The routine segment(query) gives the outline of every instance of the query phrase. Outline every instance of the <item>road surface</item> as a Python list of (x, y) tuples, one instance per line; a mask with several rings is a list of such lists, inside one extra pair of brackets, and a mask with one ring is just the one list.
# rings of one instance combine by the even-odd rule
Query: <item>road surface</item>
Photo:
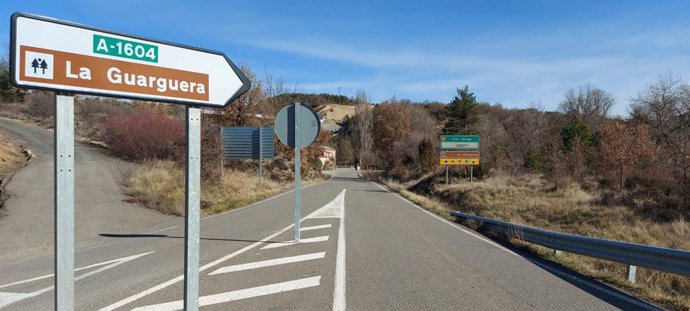
[[(614, 310), (618, 308), (567, 281), (573, 276), (558, 277), (513, 252), (462, 227), (434, 216), (376, 184), (358, 178), (354, 171), (338, 170), (330, 180), (308, 186), (303, 189), (302, 239), (300, 243), (292, 243), (293, 193), (283, 194), (244, 208), (202, 219), (200, 304), (202, 310), (586, 310)], [(78, 280), (76, 284), (77, 310), (181, 310), (183, 289), (183, 225), (179, 224), (161, 230), (122, 232), (103, 227), (99, 232), (106, 241), (92, 246), (78, 247), (76, 255)], [(50, 256), (8, 264), (0, 263), (0, 306), (0, 310), (50, 310), (53, 299)]]
[[(0, 262), (10, 262), (31, 257), (50, 255), (53, 251), (54, 187), (53, 131), (7, 119), (0, 118), (0, 128), (13, 132), (24, 139), (35, 157), (27, 166), (16, 173), (7, 185), (5, 206), (0, 212)], [(113, 232), (139, 230), (149, 230), (153, 227), (169, 225), (170, 222), (179, 221), (176, 217), (162, 215), (135, 204), (126, 203), (127, 197), (124, 193), (122, 173), (126, 163), (108, 156), (99, 151), (97, 147), (76, 143), (75, 147), (76, 197), (75, 221), (77, 225), (75, 233), (75, 237), (79, 246), (91, 245), (105, 241), (98, 233), (105, 231)]]

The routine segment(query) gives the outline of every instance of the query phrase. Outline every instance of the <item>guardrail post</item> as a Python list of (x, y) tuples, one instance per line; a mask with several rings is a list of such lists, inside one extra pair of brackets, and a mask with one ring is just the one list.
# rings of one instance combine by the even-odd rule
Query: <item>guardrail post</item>
[(627, 268), (626, 272), (628, 281), (631, 283), (635, 283), (636, 279), (636, 272), (637, 266), (633, 265), (628, 265)]

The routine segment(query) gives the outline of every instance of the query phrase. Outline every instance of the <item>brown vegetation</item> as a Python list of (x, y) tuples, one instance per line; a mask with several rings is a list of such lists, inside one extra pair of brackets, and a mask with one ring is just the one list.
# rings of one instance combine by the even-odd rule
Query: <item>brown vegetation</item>
[[(185, 187), (184, 168), (172, 161), (161, 161), (157, 160), (140, 164), (127, 179), (127, 188), (130, 195), (150, 208), (169, 214), (184, 216), (184, 195)], [(240, 207), (255, 202), (291, 188), (293, 185), (292, 181), (277, 181), (270, 177), (271, 171), (264, 178), (260, 188), (257, 172), (232, 170), (225, 170), (220, 182), (204, 183), (202, 188), (201, 205), (203, 214), (213, 214)], [(321, 179), (306, 179), (306, 183), (314, 182)]]
[[(672, 76), (660, 79), (631, 100), (631, 117), (625, 120), (609, 118), (608, 113), (615, 101), (610, 94), (590, 85), (566, 91), (559, 112), (546, 112), (535, 109), (506, 109), (500, 106), (476, 102), (468, 88), (458, 89), (458, 93), (441, 116), (434, 105), (411, 105), (425, 108), (436, 124), (421, 131), (413, 125), (398, 126), (407, 122), (407, 116), (373, 118), (371, 129), (375, 143), (371, 153), (389, 162), (376, 166), (383, 169), (380, 179), (407, 198), (448, 218), (447, 211), (454, 209), (483, 216), (550, 230), (671, 248), (690, 250), (690, 103), (690, 85)], [(629, 284), (624, 277), (625, 265), (571, 254), (554, 258), (541, 247), (528, 247), (547, 258), (556, 260), (580, 272), (620, 286), (676, 310), (690, 310), (690, 280), (686, 277), (639, 268), (637, 284)], [(429, 133), (435, 143), (439, 134), (476, 134), (481, 136), (481, 165), (474, 169), (478, 182), (467, 183), (467, 169), (451, 167), (451, 185), (444, 185), (440, 167), (434, 165), (426, 171), (425, 167), (431, 160), (426, 140), (409, 139)], [(373, 109), (392, 115), (401, 115), (403, 105)], [(415, 148), (403, 147), (405, 140), (415, 141)], [(353, 122), (355, 130), (363, 126)], [(420, 114), (413, 112), (415, 122)]]
[(3, 130), (0, 130), (0, 187), (4, 186), (11, 175), (25, 163), (26, 159), (24, 152), (24, 148), (21, 141), (13, 135)]

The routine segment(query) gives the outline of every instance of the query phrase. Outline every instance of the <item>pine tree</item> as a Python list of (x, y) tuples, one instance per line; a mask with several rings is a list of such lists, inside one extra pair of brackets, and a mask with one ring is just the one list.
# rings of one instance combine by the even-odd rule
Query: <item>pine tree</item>
[(447, 117), (447, 121), (444, 128), (443, 132), (447, 134), (472, 134), (472, 131), (470, 127), (478, 121), (479, 113), (479, 105), (477, 102), (474, 94), (470, 92), (468, 86), (466, 86), (462, 89), (457, 89), (457, 94), (453, 99), (450, 104), (446, 106), (445, 112)]

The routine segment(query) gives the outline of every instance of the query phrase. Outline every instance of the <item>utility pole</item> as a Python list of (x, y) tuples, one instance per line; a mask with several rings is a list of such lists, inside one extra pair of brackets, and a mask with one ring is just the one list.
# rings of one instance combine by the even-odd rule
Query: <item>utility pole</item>
[(343, 88), (339, 86), (338, 88), (337, 86), (338, 92), (338, 105), (342, 104), (341, 103), (340, 101), (341, 93), (341, 88)]

